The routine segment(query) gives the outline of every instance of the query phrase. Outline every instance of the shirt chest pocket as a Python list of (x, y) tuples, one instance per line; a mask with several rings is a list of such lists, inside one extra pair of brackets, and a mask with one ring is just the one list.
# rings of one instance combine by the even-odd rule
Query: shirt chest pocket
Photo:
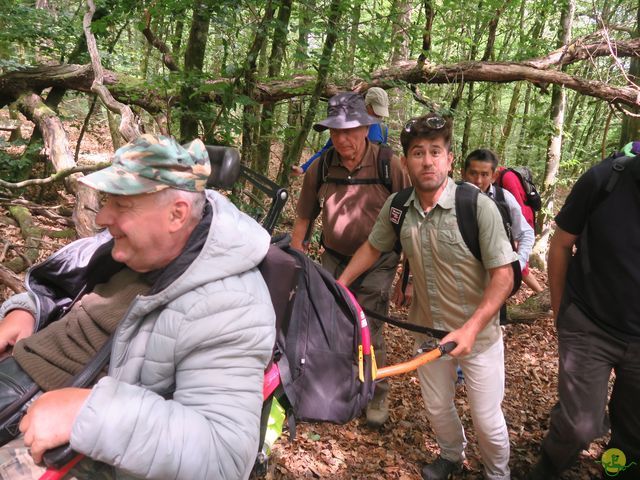
[(456, 263), (466, 258), (469, 254), (468, 250), (460, 233), (458, 228), (441, 228), (434, 232), (435, 234), (434, 249), (437, 256), (447, 263), (451, 262)]

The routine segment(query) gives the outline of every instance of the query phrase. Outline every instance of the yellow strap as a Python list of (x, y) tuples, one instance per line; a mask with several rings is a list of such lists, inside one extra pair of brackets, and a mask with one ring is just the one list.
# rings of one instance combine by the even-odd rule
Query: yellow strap
[(372, 379), (375, 380), (377, 376), (377, 371), (378, 371), (376, 362), (374, 348), (371, 344), (370, 351), (372, 366)]
[(364, 372), (363, 353), (363, 349), (362, 345), (358, 345), (358, 359), (359, 377), (360, 381), (364, 383)]

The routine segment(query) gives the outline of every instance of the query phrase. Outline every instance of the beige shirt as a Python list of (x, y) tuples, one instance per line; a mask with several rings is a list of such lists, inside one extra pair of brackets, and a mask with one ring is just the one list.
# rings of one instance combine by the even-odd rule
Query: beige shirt
[[(477, 213), (482, 263), (476, 259), (466, 245), (458, 228), (455, 207), (456, 183), (448, 177), (446, 186), (433, 210), (425, 214), (414, 192), (407, 201), (408, 208), (400, 234), (402, 248), (409, 261), (413, 277), (413, 300), (409, 314), (409, 322), (429, 327), (449, 331), (460, 328), (474, 312), (479, 304), (490, 278), (487, 270), (509, 264), (518, 259), (507, 238), (499, 211), (492, 200), (482, 194), (478, 196)], [(382, 208), (369, 238), (370, 243), (378, 250), (387, 251), (392, 249), (397, 238), (389, 218), (391, 197)], [(489, 323), (478, 335), (473, 351), (480, 352), (501, 338), (498, 311)]]
[[(379, 212), (390, 193), (383, 184), (369, 184), (343, 185), (332, 183), (323, 183), (317, 192), (319, 159), (309, 167), (306, 173), (297, 206), (297, 214), (299, 218), (314, 220), (322, 208), (323, 241), (326, 246), (342, 255), (351, 256), (366, 240), (375, 222)], [(368, 141), (362, 161), (353, 171), (349, 171), (342, 163), (337, 152), (328, 170), (328, 177), (343, 179), (349, 178), (372, 179), (379, 179), (377, 158), (380, 146)], [(392, 192), (397, 192), (409, 186), (410, 180), (402, 168), (399, 158), (395, 154), (390, 161), (391, 171)]]

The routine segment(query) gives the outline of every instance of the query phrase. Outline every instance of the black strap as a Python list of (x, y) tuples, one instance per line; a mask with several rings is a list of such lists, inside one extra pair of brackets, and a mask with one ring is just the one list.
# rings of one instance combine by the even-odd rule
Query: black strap
[(636, 156), (622, 156), (624, 157), (619, 157), (613, 160), (611, 173), (608, 181), (605, 187), (605, 192), (608, 194), (612, 192), (617, 182), (625, 168)]
[(393, 150), (388, 146), (380, 144), (379, 148), (378, 159), (378, 174), (380, 178), (381, 182), (390, 193), (394, 192), (393, 191), (392, 179), (391, 172), (391, 162), (393, 155)]
[(396, 242), (393, 249), (398, 253), (401, 252), (402, 248), (400, 242), (400, 232), (409, 207), (405, 205), (414, 189), (411, 186), (396, 193), (391, 202), (389, 213), (389, 219), (396, 235)]
[(435, 338), (441, 339), (449, 333), (447, 331), (435, 329), (418, 325), (391, 317), (382, 315), (366, 308), (363, 308), (366, 315), (375, 319), (398, 327), (410, 331), (427, 334)]
[(331, 183), (341, 185), (366, 185), (381, 184), (383, 181), (379, 178), (344, 178), (326, 177), (323, 183)]
[[(478, 261), (482, 261), (479, 239), (479, 229), (477, 219), (477, 198), (480, 190), (473, 185), (463, 182), (456, 182), (457, 186), (455, 196), (455, 204), (458, 226), (464, 241), (471, 252)], [(522, 276), (520, 265), (518, 259), (511, 263), (513, 274), (513, 285), (509, 295), (510, 296), (517, 292), (521, 284)], [(496, 202), (497, 206), (502, 218), (504, 228), (508, 238), (513, 248), (510, 220), (508, 209), (503, 208)]]
[(333, 161), (335, 154), (335, 148), (331, 147), (321, 155), (319, 159), (318, 172), (316, 188), (316, 195), (320, 190), (323, 183), (330, 183), (342, 185), (365, 185), (382, 184), (391, 194), (392, 190), (391, 161), (393, 154), (393, 150), (389, 147), (385, 145), (379, 145), (379, 149), (377, 157), (377, 163), (378, 177), (366, 178), (342, 178), (330, 177), (328, 173)]
[[(596, 210), (599, 205), (603, 202), (614, 189), (618, 181), (628, 164), (634, 159), (640, 156), (622, 156), (613, 159), (611, 170), (606, 185), (589, 208), (591, 214)], [(589, 259), (588, 232), (589, 219), (588, 218), (580, 235), (580, 243), (579, 245), (583, 274), (587, 274), (591, 272), (591, 267)]]
[(458, 227), (465, 243), (471, 252), (478, 261), (481, 261), (481, 255), (478, 230), (477, 217), (477, 198), (480, 190), (474, 186), (465, 182), (456, 182), (457, 186), (455, 194), (455, 205)]

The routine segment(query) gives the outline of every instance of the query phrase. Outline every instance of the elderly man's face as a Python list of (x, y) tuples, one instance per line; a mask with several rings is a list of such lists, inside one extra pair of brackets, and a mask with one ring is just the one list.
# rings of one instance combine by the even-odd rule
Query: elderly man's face
[(330, 136), (333, 144), (336, 150), (342, 159), (350, 161), (353, 160), (359, 160), (363, 154), (366, 144), (366, 139), (368, 132), (368, 126), (362, 126), (348, 129), (330, 129)]
[(172, 234), (175, 230), (173, 224), (174, 202), (162, 192), (134, 195), (107, 195), (103, 204), (96, 217), (96, 222), (99, 226), (108, 228), (115, 241), (111, 256), (117, 261), (125, 264), (134, 271), (141, 272), (146, 272), (166, 266), (175, 256)]

